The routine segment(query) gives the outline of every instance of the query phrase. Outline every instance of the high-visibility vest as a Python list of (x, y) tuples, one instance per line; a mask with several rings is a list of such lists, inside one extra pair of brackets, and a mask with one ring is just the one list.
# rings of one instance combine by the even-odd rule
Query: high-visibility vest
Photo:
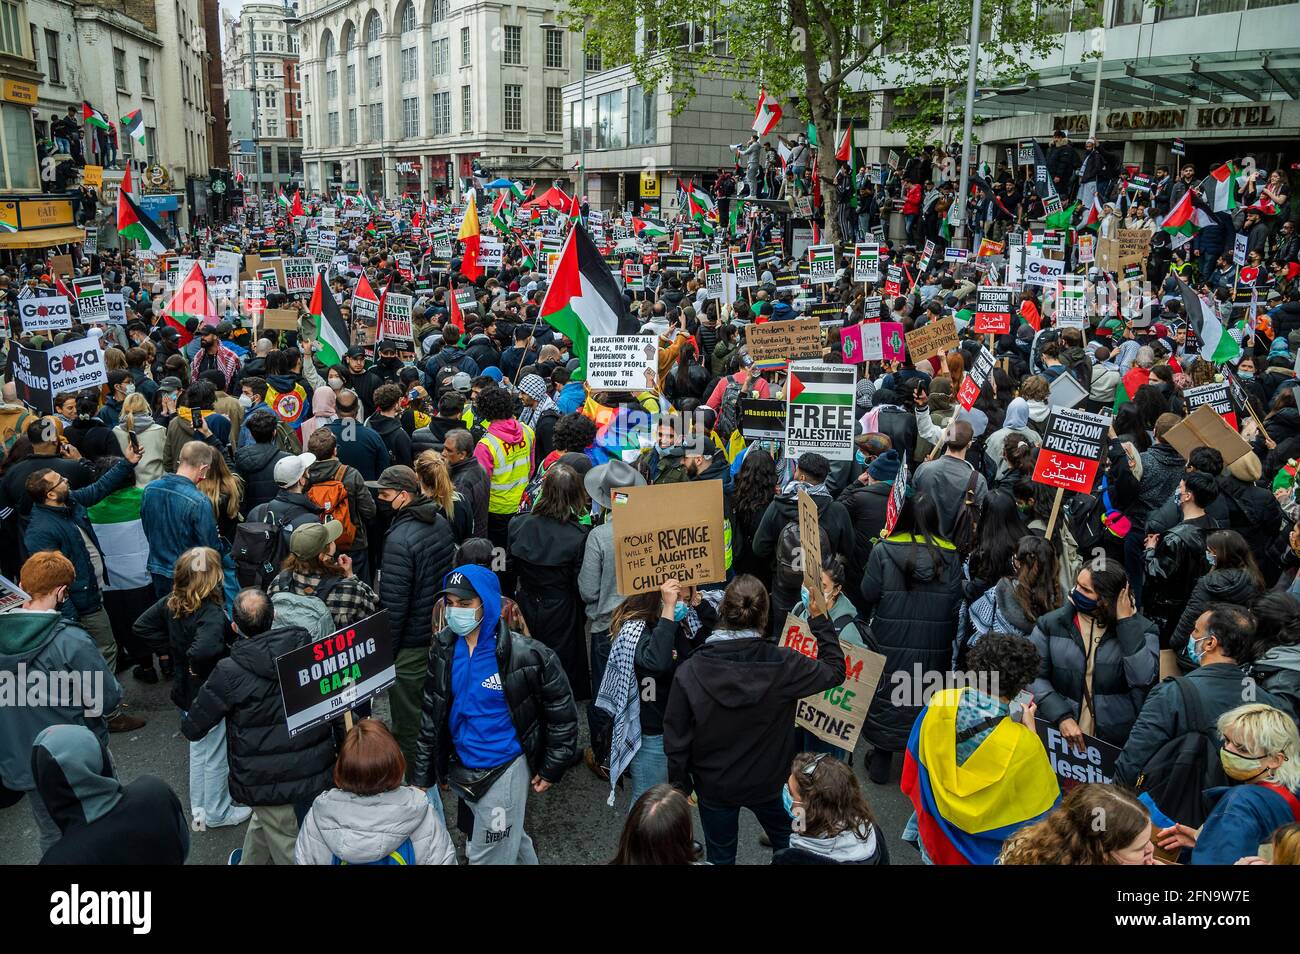
[(519, 443), (506, 444), (496, 434), (488, 433), (481, 439), (488, 447), (493, 463), (490, 479), (489, 512), (499, 514), (514, 514), (518, 511), (522, 497), (529, 480), (532, 448), (534, 443), (534, 431), (530, 426), (520, 424), (525, 438)]

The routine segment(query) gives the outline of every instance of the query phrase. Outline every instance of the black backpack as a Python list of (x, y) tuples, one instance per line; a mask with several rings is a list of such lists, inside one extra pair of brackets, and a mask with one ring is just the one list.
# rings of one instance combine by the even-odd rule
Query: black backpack
[(278, 572), (288, 548), (284, 526), (268, 505), (262, 520), (248, 520), (237, 525), (232, 544), (232, 555), (235, 563), (237, 581), (241, 587), (256, 587), (264, 590)]
[[(798, 518), (787, 523), (780, 532), (776, 547), (777, 563), (773, 589), (780, 589), (786, 592), (798, 590), (803, 581), (801, 536)], [(832, 555), (830, 540), (825, 528), (818, 526), (823, 560)]]
[(719, 411), (715, 427), (716, 432), (724, 441), (728, 440), (738, 427), (738, 415), (739, 411), (738, 402), (741, 393), (742, 387), (733, 377), (728, 377), (728, 382), (719, 405)]
[(974, 550), (977, 540), (978, 509), (976, 505), (976, 495), (978, 480), (980, 476), (979, 472), (973, 468), (958, 512), (953, 523), (952, 542), (960, 556), (964, 559)]
[(1163, 813), (1176, 822), (1196, 828), (1203, 824), (1209, 813), (1203, 793), (1207, 789), (1228, 784), (1221, 766), (1218, 748), (1213, 736), (1214, 724), (1207, 724), (1199, 693), (1192, 681), (1183, 677), (1172, 677), (1182, 697), (1184, 721), (1188, 728), (1183, 734), (1169, 740), (1152, 755), (1138, 776), (1135, 787), (1139, 794), (1148, 793)]

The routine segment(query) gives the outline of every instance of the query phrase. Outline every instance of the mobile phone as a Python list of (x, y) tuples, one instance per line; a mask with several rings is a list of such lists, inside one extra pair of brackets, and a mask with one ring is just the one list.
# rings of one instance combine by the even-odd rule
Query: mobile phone
[(132, 451), (136, 453), (141, 453), (141, 447), (138, 437), (134, 431), (128, 431), (128, 441)]
[(1033, 695), (1028, 689), (1022, 689), (1013, 699), (1010, 704), (1010, 718), (1016, 721), (1020, 721), (1024, 711), (1033, 701)]

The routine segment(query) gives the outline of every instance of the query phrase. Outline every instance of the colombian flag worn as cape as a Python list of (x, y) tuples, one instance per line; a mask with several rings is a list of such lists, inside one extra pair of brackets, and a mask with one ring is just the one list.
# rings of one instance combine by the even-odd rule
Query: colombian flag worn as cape
[(1005, 840), (1021, 827), (1041, 820), (1060, 800), (1059, 784), (1039, 737), (1020, 723), (1004, 717), (964, 764), (957, 765), (957, 710), (962, 694), (976, 691), (965, 686), (935, 693), (914, 724), (905, 756), (901, 788), (913, 804), (922, 845), (933, 863), (943, 865), (994, 865)]

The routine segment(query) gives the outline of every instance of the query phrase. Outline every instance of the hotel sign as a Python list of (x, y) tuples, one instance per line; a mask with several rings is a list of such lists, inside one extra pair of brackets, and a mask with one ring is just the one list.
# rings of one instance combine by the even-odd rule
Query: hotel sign
[[(1196, 129), (1213, 130), (1244, 128), (1270, 128), (1278, 125), (1278, 115), (1275, 104), (1220, 106), (1199, 107), (1193, 110), (1178, 108), (1112, 111), (1103, 118), (1102, 128), (1113, 131), (1170, 130)], [(1072, 132), (1088, 133), (1090, 117), (1085, 115), (1059, 116), (1052, 118), (1053, 127)]]

